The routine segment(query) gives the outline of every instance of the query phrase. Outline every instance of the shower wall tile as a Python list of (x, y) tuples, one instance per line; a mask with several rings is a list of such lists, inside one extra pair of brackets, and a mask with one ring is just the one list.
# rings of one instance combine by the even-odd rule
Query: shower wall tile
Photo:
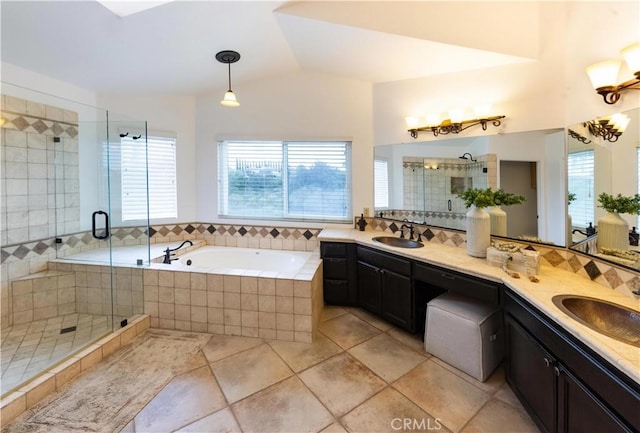
[[(55, 257), (55, 250), (42, 247), (42, 243), (51, 244), (56, 233), (56, 216), (60, 213), (76, 219), (68, 221), (68, 228), (78, 231), (79, 210), (78, 169), (78, 113), (2, 94), (0, 114), (3, 120), (0, 146), (2, 157), (0, 176), (1, 189), (0, 194), (1, 207), (0, 214), (0, 243), (2, 247), (2, 272), (15, 279), (37, 272), (46, 271), (48, 259)], [(10, 308), (2, 307), (2, 324), (11, 323)], [(44, 310), (39, 310), (40, 317), (49, 313)], [(67, 200), (55, 200), (60, 194)], [(54, 142), (54, 136), (60, 138), (60, 142)], [(56, 183), (58, 173), (61, 183)], [(70, 188), (65, 190), (65, 180)], [(3, 287), (9, 284), (3, 280)]]

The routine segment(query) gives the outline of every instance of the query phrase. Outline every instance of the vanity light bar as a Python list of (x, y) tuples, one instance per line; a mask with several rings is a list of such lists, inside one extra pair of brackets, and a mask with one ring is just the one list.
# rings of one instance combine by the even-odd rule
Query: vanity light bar
[(438, 135), (457, 134), (469, 128), (477, 125), (481, 125), (482, 129), (486, 131), (489, 123), (490, 123), (495, 127), (501, 126), (501, 120), (507, 116), (501, 115), (499, 116), (490, 116), (482, 118), (467, 120), (463, 120), (454, 122), (450, 119), (447, 119), (438, 124), (439, 125), (414, 127), (408, 130), (410, 133), (412, 138), (416, 139), (418, 136), (418, 132), (425, 131), (431, 131), (436, 138)]

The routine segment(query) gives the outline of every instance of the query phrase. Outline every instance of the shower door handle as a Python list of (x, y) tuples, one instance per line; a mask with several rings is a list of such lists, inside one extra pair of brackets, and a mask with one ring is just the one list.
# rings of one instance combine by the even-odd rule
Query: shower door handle
[(449, 198), (448, 203), (448, 211), (451, 211), (452, 209), (452, 202)]
[[(94, 238), (103, 240), (109, 238), (109, 218), (107, 213), (101, 210), (93, 212), (92, 217), (92, 234)], [(101, 235), (98, 234), (96, 226), (96, 219), (97, 215), (104, 215), (104, 229)]]

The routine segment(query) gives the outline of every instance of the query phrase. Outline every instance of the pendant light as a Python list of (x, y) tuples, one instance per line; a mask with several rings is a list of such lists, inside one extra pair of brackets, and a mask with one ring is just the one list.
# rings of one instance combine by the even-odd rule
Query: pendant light
[(240, 55), (237, 51), (225, 50), (217, 53), (215, 57), (219, 62), (224, 63), (228, 65), (228, 89), (224, 96), (224, 99), (220, 102), (222, 106), (229, 107), (237, 107), (240, 105), (236, 98), (235, 94), (231, 89), (231, 74), (230, 70), (231, 64), (236, 62), (240, 59)]

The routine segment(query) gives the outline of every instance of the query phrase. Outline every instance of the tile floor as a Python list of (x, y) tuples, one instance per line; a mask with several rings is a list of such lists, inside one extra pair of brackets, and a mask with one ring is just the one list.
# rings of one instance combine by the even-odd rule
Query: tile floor
[[(4, 394), (16, 386), (41, 372), (47, 367), (55, 364), (77, 350), (105, 335), (111, 330), (110, 317), (101, 315), (81, 314), (69, 314), (67, 315), (16, 325), (2, 329), (1, 334), (0, 358), (1, 362), (1, 374), (0, 393)], [(75, 331), (61, 334), (61, 329), (77, 326)]]
[(214, 335), (182, 373), (169, 382), (135, 417), (121, 432), (127, 433), (158, 432), (385, 432), (403, 431), (476, 432), (539, 432), (505, 382), (501, 367), (486, 382), (481, 383), (424, 352), (421, 340), (402, 331), (359, 309), (327, 307), (323, 312), (317, 340), (312, 344), (271, 341), (255, 338)]

